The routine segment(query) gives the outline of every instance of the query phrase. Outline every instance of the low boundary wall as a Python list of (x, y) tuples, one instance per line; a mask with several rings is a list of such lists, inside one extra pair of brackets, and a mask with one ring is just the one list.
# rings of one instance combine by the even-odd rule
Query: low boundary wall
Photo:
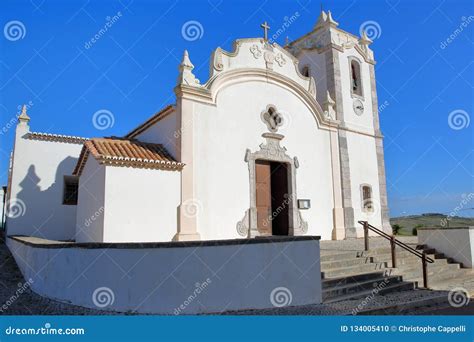
[(458, 228), (418, 228), (418, 240), (420, 244), (424, 244), (432, 248), (434, 248), (439, 252), (443, 253), (447, 256), (452, 258), (458, 262), (462, 263), (464, 267), (473, 268), (474, 256), (474, 227), (462, 227)]
[(277, 306), (314, 304), (321, 302), (321, 282), (319, 237), (312, 236), (298, 237), (283, 237), (210, 241), (156, 243), (75, 243), (52, 241), (29, 237), (7, 237), (7, 244), (26, 280), (32, 279), (31, 289), (40, 295), (60, 301), (90, 308), (115, 311), (173, 315), (184, 314), (218, 313), (231, 310), (271, 308)]

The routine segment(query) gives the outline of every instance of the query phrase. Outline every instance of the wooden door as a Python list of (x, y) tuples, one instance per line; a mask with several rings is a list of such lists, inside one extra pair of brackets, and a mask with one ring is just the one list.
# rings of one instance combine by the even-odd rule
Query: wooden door
[(271, 206), (272, 201), (271, 196), (271, 166), (269, 162), (257, 160), (255, 165), (256, 169), (256, 198), (257, 220), (257, 227), (260, 234), (265, 235), (272, 235)]

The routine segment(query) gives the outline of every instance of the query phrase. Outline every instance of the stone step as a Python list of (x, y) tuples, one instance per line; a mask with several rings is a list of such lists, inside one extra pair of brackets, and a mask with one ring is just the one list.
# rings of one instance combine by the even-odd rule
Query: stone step
[(337, 286), (341, 286), (346, 284), (350, 284), (368, 281), (375, 281), (385, 278), (385, 272), (372, 272), (370, 273), (366, 273), (345, 277), (338, 277), (327, 279), (322, 279), (322, 289), (324, 289)]
[(323, 302), (331, 299), (338, 298), (342, 296), (352, 295), (356, 295), (360, 292), (368, 290), (374, 291), (375, 289), (378, 291), (388, 286), (393, 284), (402, 282), (402, 276), (390, 276), (385, 278), (369, 279), (359, 282), (355, 282), (324, 288), (322, 294)]
[[(473, 279), (474, 275), (471, 273), (467, 273), (462, 269), (458, 269), (456, 270), (441, 272), (432, 273), (428, 272), (428, 286), (433, 289), (446, 288), (446, 284), (451, 284), (455, 287), (454, 285), (461, 284), (463, 280), (469, 280)], [(403, 275), (404, 279), (412, 281), (419, 281), (422, 285), (422, 273), (420, 272), (419, 274), (407, 276)]]
[[(396, 259), (397, 263), (403, 264), (414, 263), (421, 263), (422, 259), (410, 253), (411, 254), (399, 254), (397, 251), (396, 255)], [(391, 262), (391, 253), (387, 253), (389, 254), (380, 254), (376, 256), (372, 256), (375, 261), (384, 261), (392, 263)], [(437, 261), (444, 263), (446, 263), (449, 261), (446, 259), (440, 258), (436, 258), (434, 254), (431, 254), (426, 256), (430, 258), (436, 262)]]
[[(390, 267), (391, 273), (403, 275), (405, 279), (408, 279), (414, 275), (422, 275), (422, 266), (421, 262), (418, 264), (410, 264), (402, 265), (398, 264), (396, 269)], [(443, 272), (448, 272), (460, 269), (460, 264), (436, 263), (431, 264), (427, 264), (428, 275), (436, 274)]]
[(332, 251), (326, 251), (321, 250), (320, 261), (323, 262), (333, 261), (350, 259), (355, 258), (359, 255), (356, 251), (352, 251), (335, 253)]
[(330, 278), (355, 275), (363, 273), (369, 273), (377, 271), (377, 270), (381, 270), (387, 267), (387, 263), (381, 262), (382, 263), (376, 262), (378, 263), (374, 263), (366, 264), (356, 265), (352, 267), (346, 267), (336, 268), (321, 272), (323, 279)]
[(365, 298), (369, 299), (374, 296), (382, 296), (389, 293), (406, 291), (413, 290), (417, 287), (417, 283), (412, 282), (399, 281), (401, 282), (395, 282), (384, 287), (378, 290), (376, 295), (374, 292), (374, 288), (344, 295), (339, 296), (332, 298), (328, 299), (323, 303), (333, 303), (338, 301), (360, 299), (365, 299)]
[(357, 315), (395, 315), (412, 314), (416, 310), (418, 314), (426, 311), (431, 311), (437, 308), (444, 308), (449, 305), (447, 293), (443, 292), (438, 294), (428, 290), (414, 290), (413, 293), (417, 293), (419, 291), (425, 291), (427, 294), (418, 298), (409, 298), (398, 300), (394, 303), (373, 308), (363, 309)]
[[(371, 250), (367, 252), (364, 252), (365, 255), (370, 256), (377, 258), (390, 258), (391, 260), (391, 249), (389, 248), (379, 248), (381, 249)], [(413, 258), (420, 258), (408, 251), (397, 247), (395, 251), (397, 258), (400, 257), (406, 258), (404, 257)]]
[(321, 262), (321, 270), (323, 271), (340, 268), (347, 267), (352, 267), (356, 265), (367, 264), (374, 262), (372, 257), (361, 257), (357, 258), (351, 257), (353, 258), (346, 259), (327, 261)]

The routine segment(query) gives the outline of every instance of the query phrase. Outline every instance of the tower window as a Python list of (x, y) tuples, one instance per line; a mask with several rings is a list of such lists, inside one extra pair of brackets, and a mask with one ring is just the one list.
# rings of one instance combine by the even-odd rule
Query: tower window
[(362, 197), (362, 208), (364, 212), (372, 212), (373, 210), (372, 191), (371, 187), (368, 185), (364, 185), (361, 187)]
[(351, 82), (351, 93), (355, 95), (362, 96), (363, 96), (362, 91), (362, 84), (360, 66), (359, 62), (355, 60), (351, 60), (350, 62)]
[(78, 197), (78, 177), (70, 176), (64, 176), (63, 202), (64, 205), (77, 205)]
[(310, 76), (309, 65), (308, 67), (307, 65), (303, 67), (301, 73), (303, 76), (308, 77)]

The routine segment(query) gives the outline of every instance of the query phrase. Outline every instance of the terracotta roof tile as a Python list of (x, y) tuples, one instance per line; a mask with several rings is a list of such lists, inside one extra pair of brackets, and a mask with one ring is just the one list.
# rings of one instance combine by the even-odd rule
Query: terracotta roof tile
[(85, 142), (73, 174), (77, 176), (81, 174), (89, 155), (91, 155), (101, 164), (119, 166), (168, 170), (181, 170), (184, 164), (177, 162), (161, 144), (144, 143), (133, 139), (115, 138), (94, 138)]

